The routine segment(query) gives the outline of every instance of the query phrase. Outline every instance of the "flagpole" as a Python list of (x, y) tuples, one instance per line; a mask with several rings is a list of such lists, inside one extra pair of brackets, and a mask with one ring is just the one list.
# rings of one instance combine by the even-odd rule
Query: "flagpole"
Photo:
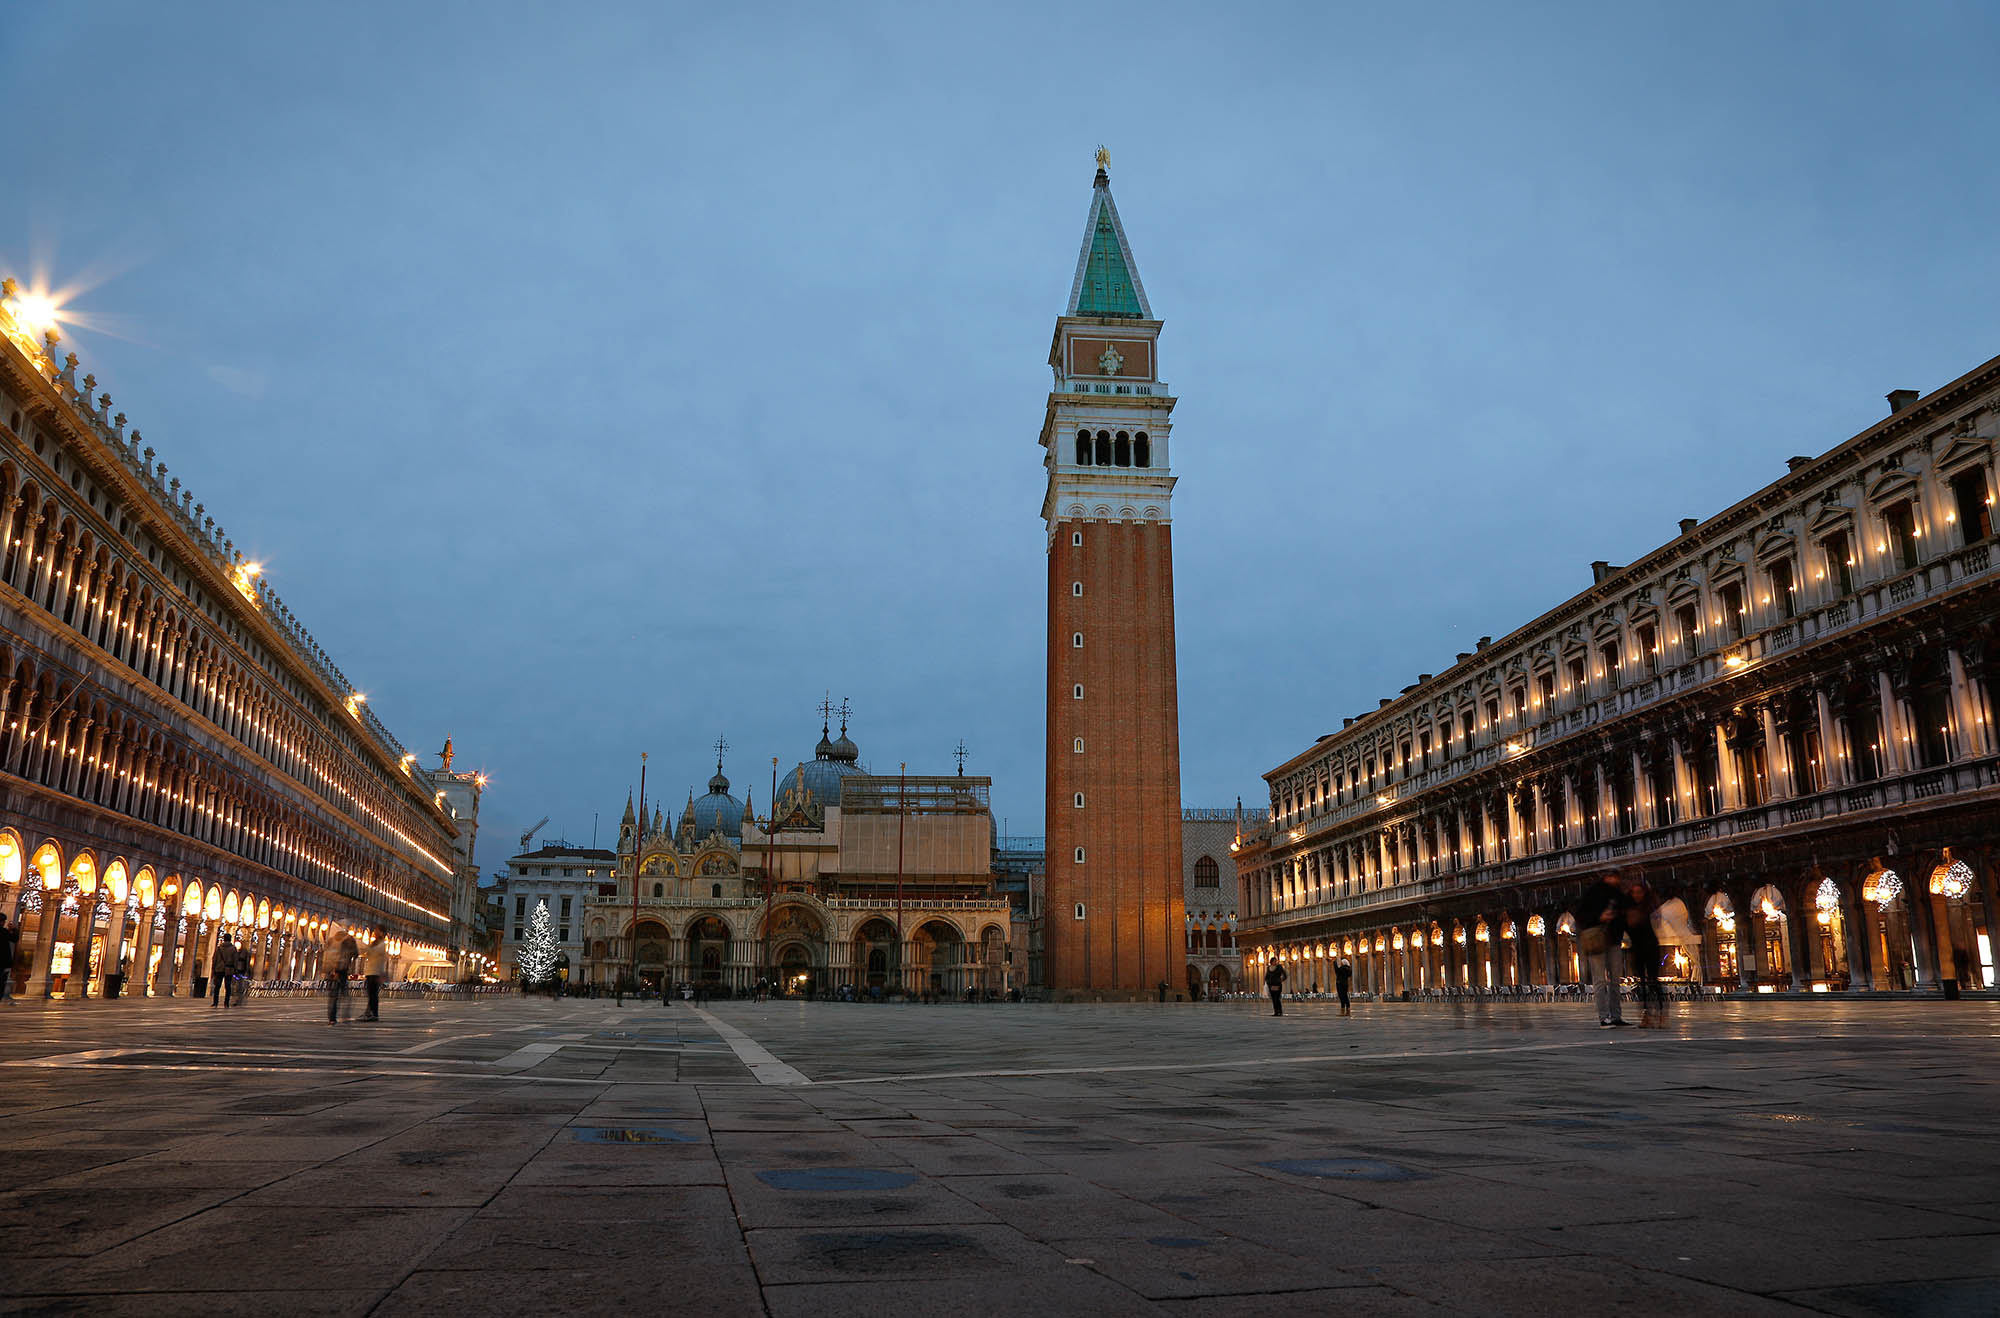
[(636, 992), (638, 983), (637, 968), (637, 927), (639, 915), (639, 876), (640, 862), (646, 826), (645, 797), (647, 762), (647, 753), (642, 752), (642, 764), (639, 797), (639, 809), (632, 867), (632, 926), (628, 942), (629, 955), (629, 974)]
[(907, 976), (904, 960), (905, 947), (903, 919), (904, 841), (906, 814), (906, 777), (907, 763), (902, 761), (899, 765), (899, 785), (898, 806), (899, 814), (896, 892), (897, 962), (898, 981), (906, 994), (908, 990)]
[(767, 970), (769, 962), (768, 932), (775, 878), (773, 870), (775, 833), (777, 822), (777, 805), (775, 793), (777, 776), (778, 757), (772, 756), (772, 770), (771, 793), (767, 801), (769, 824), (766, 830), (765, 904), (763, 915), (763, 926), (758, 944), (761, 958)]

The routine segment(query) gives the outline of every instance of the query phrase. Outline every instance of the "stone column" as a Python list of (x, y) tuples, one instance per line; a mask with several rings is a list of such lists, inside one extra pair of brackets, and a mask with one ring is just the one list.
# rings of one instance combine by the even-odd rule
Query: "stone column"
[[(105, 938), (104, 952), (100, 958), (100, 969), (95, 979), (100, 995), (108, 978), (118, 973), (118, 963), (123, 955), (123, 947), (130, 897), (128, 892), (127, 900), (113, 904)], [(121, 996), (125, 988), (121, 985)]]
[(1699, 800), (1697, 776), (1688, 760), (1680, 737), (1676, 736), (1669, 739), (1669, 751), (1671, 758), (1678, 817), (1683, 820), (1703, 814), (1705, 803)]
[(1744, 798), (1741, 784), (1734, 771), (1736, 766), (1729, 747), (1725, 725), (1718, 722), (1713, 730), (1718, 762), (1718, 780), (1722, 810), (1726, 813), (1741, 808)]
[[(50, 996), (50, 970), (54, 946), (60, 935), (64, 894), (62, 890), (42, 888), (36, 943), (29, 976), (22, 996)], [(31, 865), (24, 873), (22, 882), (39, 884), (41, 880), (38, 872)]]
[(1815, 688), (1814, 701), (1819, 735), (1821, 763), (1824, 781), (1828, 789), (1847, 786), (1853, 781), (1851, 761), (1847, 753), (1842, 728), (1832, 715), (1830, 702), (1824, 689)]
[(165, 927), (154, 936), (159, 939), (161, 948), (160, 964), (150, 979), (154, 996), (165, 997), (174, 995), (174, 952), (179, 943), (179, 921), (183, 898), (183, 892), (178, 889), (169, 897), (162, 897), (156, 904), (156, 914), (164, 910)]
[(1774, 800), (1797, 796), (1796, 779), (1786, 743), (1780, 738), (1772, 708), (1767, 701), (1758, 708), (1766, 752), (1766, 759), (1769, 778), (1769, 797)]
[(1598, 840), (1609, 838), (1617, 832), (1617, 823), (1614, 797), (1604, 771), (1602, 758), (1594, 756), (1592, 760), (1596, 791), (1596, 816), (1593, 822)]
[(1906, 772), (1909, 765), (1908, 749), (1904, 742), (1905, 720), (1902, 715), (1900, 702), (1895, 695), (1891, 676), (1886, 670), (1877, 670), (1877, 682), (1880, 705), (1880, 716), (1878, 722), (1883, 749), (1880, 757), (1882, 776), (1893, 776)]
[(1736, 929), (1735, 938), (1739, 987), (1746, 992), (1754, 992), (1757, 978), (1758, 940), (1757, 922), (1759, 917), (1748, 902), (1746, 888), (1739, 884), (1726, 886), (1735, 920)]
[(150, 996), (152, 987), (152, 977), (147, 973), (154, 936), (154, 927), (157, 904), (142, 906), (139, 915), (139, 929), (135, 937), (132, 966), (124, 992), (143, 998)]
[(1783, 888), (1787, 906), (1786, 919), (1790, 966), (1791, 987), (1794, 992), (1808, 992), (1810, 972), (1807, 937), (1809, 926), (1816, 927), (1816, 915), (1812, 900), (1812, 881), (1788, 885)]
[(64, 997), (68, 999), (84, 999), (93, 984), (90, 955), (97, 942), (96, 916), (103, 899), (102, 874), (89, 895), (79, 894), (77, 923), (72, 941), (71, 971), (65, 984)]
[(1915, 951), (1915, 987), (1920, 990), (1930, 988), (1950, 973), (1949, 963), (1942, 958), (1932, 894), (1929, 890), (1929, 876), (1937, 861), (1933, 858), (1912, 867), (1915, 872), (1903, 873), (1905, 903), (1910, 932)]
[(1960, 653), (1956, 648), (1947, 650), (1952, 705), (1957, 734), (1957, 759), (1990, 754), (1993, 750), (1992, 730), (1983, 717), (1981, 694), (1976, 684), (1969, 681)]

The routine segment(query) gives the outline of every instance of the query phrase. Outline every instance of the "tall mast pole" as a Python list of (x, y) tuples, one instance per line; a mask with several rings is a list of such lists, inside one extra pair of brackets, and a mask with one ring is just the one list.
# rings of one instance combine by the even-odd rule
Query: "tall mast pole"
[(639, 915), (639, 869), (645, 831), (645, 798), (647, 753), (642, 752), (642, 766), (640, 784), (638, 821), (632, 865), (632, 925), (628, 943), (629, 953), (629, 974), (636, 989), (637, 983), (637, 927)]
[(906, 762), (900, 762), (899, 767), (898, 811), (899, 817), (896, 892), (897, 962), (898, 982), (907, 993), (908, 987), (904, 962), (905, 943), (903, 923), (904, 844), (906, 817)]
[(778, 757), (772, 756), (772, 769), (771, 792), (767, 804), (769, 822), (766, 831), (765, 901), (762, 935), (759, 942), (761, 960), (768, 966), (769, 959), (768, 942), (768, 928), (774, 888), (774, 847), (777, 818), (775, 791), (777, 776)]

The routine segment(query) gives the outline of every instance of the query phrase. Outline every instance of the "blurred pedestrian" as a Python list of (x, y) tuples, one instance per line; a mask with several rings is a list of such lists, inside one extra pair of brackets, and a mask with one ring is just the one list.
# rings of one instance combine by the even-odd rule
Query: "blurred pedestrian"
[(231, 983), (235, 965), (235, 949), (231, 936), (225, 933), (221, 937), (210, 962), (211, 1008), (229, 1005), (231, 998)]
[(361, 969), (364, 976), (366, 996), (366, 1010), (361, 1019), (371, 1021), (379, 1021), (379, 1008), (380, 992), (387, 970), (387, 959), (385, 931), (378, 928), (372, 933), (372, 941), (362, 957)]
[(1635, 994), (1641, 1006), (1640, 1026), (1647, 1028), (1664, 1027), (1666, 1018), (1666, 999), (1660, 976), (1662, 948), (1653, 920), (1658, 904), (1648, 884), (1635, 875), (1627, 885), (1624, 915), (1625, 933), (1637, 982)]
[(1625, 932), (1623, 913), (1626, 902), (1625, 890), (1617, 873), (1607, 871), (1596, 886), (1587, 893), (1574, 913), (1578, 951), (1583, 956), (1593, 987), (1593, 997), (1601, 1028), (1625, 1026), (1618, 987), (1622, 971), (1622, 948)]
[(1335, 983), (1339, 1005), (1339, 1015), (1351, 1017), (1350, 991), (1352, 972), (1351, 962), (1343, 955), (1337, 960), (1334, 972)]
[(1281, 962), (1275, 959), (1269, 963), (1264, 978), (1264, 983), (1272, 1004), (1273, 1016), (1282, 1016), (1283, 990), (1287, 976), (1287, 972)]
[(348, 980), (354, 968), (359, 949), (351, 933), (335, 929), (322, 947), (322, 968), (328, 995), (329, 1023), (338, 1023), (342, 1003), (348, 991)]
[(16, 953), (21, 936), (21, 928), (18, 921), (10, 922), (8, 918), (0, 915), (0, 1003), (12, 1004), (13, 996), (13, 969)]

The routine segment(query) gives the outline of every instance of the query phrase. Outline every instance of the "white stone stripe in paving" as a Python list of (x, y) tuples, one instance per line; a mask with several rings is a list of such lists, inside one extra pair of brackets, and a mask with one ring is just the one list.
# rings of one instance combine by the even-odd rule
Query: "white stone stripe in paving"
[[(941, 1080), (1107, 1074), (1143, 1072), (1186, 1072), (1323, 1063), (1421, 1059), (1440, 1060), (1475, 1055), (1546, 1052), (1604, 1046), (1687, 1045), (1736, 1042), (1732, 1040), (1706, 1037), (1685, 1038), (1654, 1036), (1649, 1038), (1613, 1034), (1570, 1041), (1447, 1050), (1415, 1049), (1367, 1053), (1351, 1051), (1331, 1054), (1290, 1054), (1279, 1056), (1208, 1059), (1196, 1062), (1114, 1064), (1098, 1066), (1036, 1066), (870, 1076), (815, 1081), (816, 1085), (864, 1085)], [(1819, 1040), (1823, 1034), (1757, 1036), (1762, 1042)]]
[[(343, 1081), (371, 1076), (402, 1078), (444, 1078), (525, 1083), (575, 1084), (605, 1087), (662, 1087), (675, 1085), (674, 1081), (621, 1081), (523, 1074), (374, 1067), (358, 1067), (333, 1070), (326, 1068), (190, 1063), (120, 1062), (104, 1060), (76, 1061), (41, 1058), (0, 1062), (0, 1067), (42, 1067), (57, 1066), (118, 1071), (169, 1071), (280, 1074), (309, 1074)], [(112, 1054), (130, 1051), (157, 1052), (157, 1049), (138, 1050), (103, 1050)]]
[(751, 1037), (701, 1008), (689, 1008), (717, 1032), (760, 1084), (778, 1086), (805, 1085), (813, 1083), (802, 1073), (779, 1060)]

